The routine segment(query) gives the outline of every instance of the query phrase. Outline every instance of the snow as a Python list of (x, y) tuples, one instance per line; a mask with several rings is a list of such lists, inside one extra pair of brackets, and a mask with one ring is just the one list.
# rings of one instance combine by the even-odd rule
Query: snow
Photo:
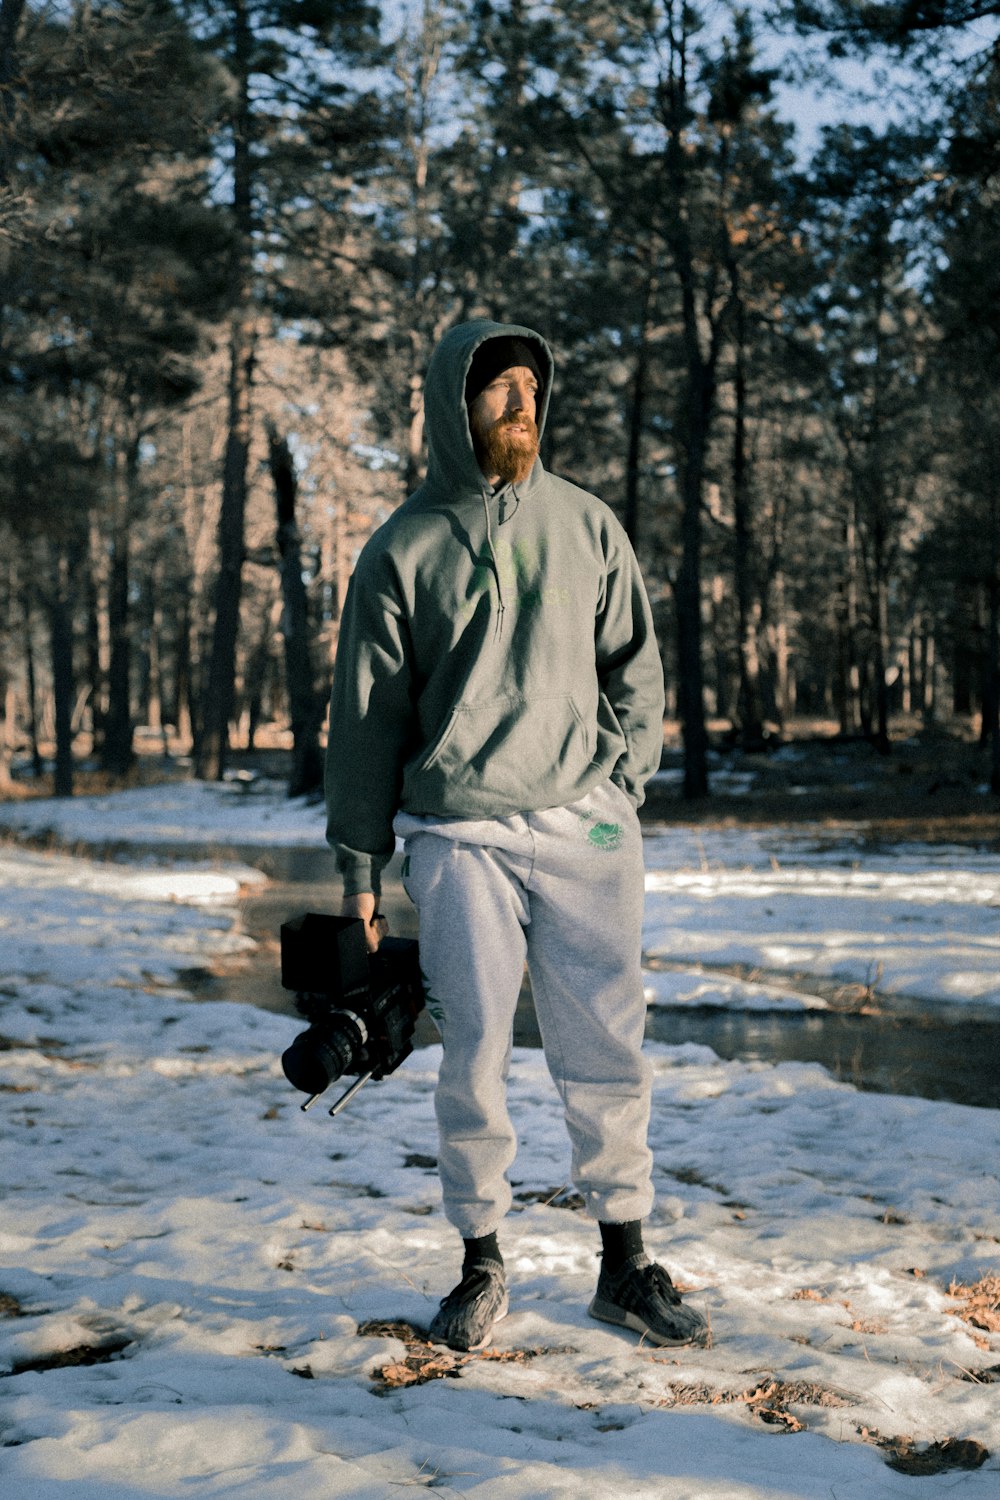
[(263, 778), (251, 782), (232, 780), (221, 783), (171, 782), (104, 796), (83, 796), (61, 801), (42, 799), (0, 804), (0, 826), (36, 836), (52, 834), (65, 843), (107, 844), (174, 845), (192, 842), (258, 846), (274, 845), (315, 847), (323, 838), (324, 815), (320, 805), (302, 798), (290, 801), (282, 795), (282, 784)]
[[(815, 1065), (723, 1062), (704, 1046), (650, 1047), (656, 1080), (651, 1135), (658, 1193), (646, 1240), (712, 1322), (710, 1350), (656, 1350), (586, 1317), (597, 1267), (595, 1227), (556, 1195), (568, 1182), (568, 1144), (541, 1054), (516, 1051), (509, 1095), (520, 1138), (514, 1208), (502, 1231), (513, 1304), (490, 1349), (405, 1387), (377, 1375), (408, 1357), (402, 1333), (358, 1333), (372, 1319), (424, 1327), (459, 1269), (455, 1238), (440, 1212), (432, 1099), (438, 1049), (416, 1051), (390, 1079), (368, 1086), (334, 1122), (320, 1105), (305, 1116), (277, 1061), (297, 1022), (244, 1004), (192, 1002), (183, 973), (248, 958), (235, 902), (257, 872), (234, 861), (118, 860), (35, 850), (0, 845), (0, 1112), (6, 1141), (0, 1291), (17, 1304), (0, 1322), (0, 1487), (17, 1500), (104, 1500), (188, 1496), (380, 1500), (408, 1489), (514, 1500), (595, 1494), (672, 1500), (842, 1500), (897, 1496), (981, 1500), (998, 1495), (1000, 1337), (963, 1321), (948, 1288), (1000, 1272), (1000, 1111), (857, 1091)], [(646, 948), (672, 967), (647, 973), (658, 1004), (822, 1005), (796, 986), (802, 972), (864, 981), (881, 962), (880, 988), (954, 1005), (996, 1006), (1000, 858), (956, 849), (869, 852), (847, 840), (824, 848), (813, 833), (677, 830), (647, 838)], [(262, 786), (245, 791), (177, 785), (104, 798), (0, 806), (1, 821), (75, 846), (209, 844), (222, 848), (320, 843), (323, 813)], [(971, 1438), (991, 1451), (983, 1466), (918, 1477), (888, 1468), (878, 1436), (927, 1445)], [(85, 1344), (106, 1351), (101, 1362), (12, 1372)], [(713, 973), (717, 961), (761, 967), (761, 978)]]
[(1000, 1006), (1000, 858), (963, 849), (904, 846), (890, 852), (869, 852), (848, 842), (817, 847), (817, 836), (778, 830), (705, 834), (674, 830), (646, 841), (647, 879), (644, 943), (649, 956), (674, 959), (697, 953), (702, 964), (741, 964), (773, 973), (806, 973), (846, 983), (876, 984), (880, 994), (941, 1003), (975, 1003), (980, 1008)]

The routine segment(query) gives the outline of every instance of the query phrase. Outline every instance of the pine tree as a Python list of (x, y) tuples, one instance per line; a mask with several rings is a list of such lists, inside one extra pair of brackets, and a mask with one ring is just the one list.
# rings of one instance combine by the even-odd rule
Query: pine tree
[(289, 138), (309, 143), (316, 168), (344, 171), (343, 145), (357, 135), (358, 92), (345, 82), (345, 69), (379, 62), (379, 9), (360, 0), (203, 0), (190, 6), (189, 12), (207, 50), (224, 62), (233, 82), (232, 100), (224, 134), (232, 189), (229, 202), (234, 236), (229, 268), (230, 309), (227, 437), (223, 469), (213, 636), (195, 748), (196, 774), (220, 780), (224, 773), (233, 706), (243, 570), (254, 369), (260, 319), (271, 292), (261, 259), (275, 224), (269, 192), (269, 158), (276, 141), (286, 157)]
[[(7, 141), (7, 164), (21, 202), (17, 254), (11, 255), (4, 322), (0, 323), (0, 379), (9, 389), (5, 437), (13, 452), (36, 446), (44, 463), (45, 412), (58, 413), (61, 470), (75, 466), (88, 475), (101, 580), (95, 598), (107, 614), (108, 672), (103, 754), (108, 769), (122, 773), (131, 759), (131, 636), (128, 623), (130, 550), (140, 491), (140, 449), (159, 413), (194, 390), (201, 319), (214, 309), (213, 259), (225, 237), (216, 212), (204, 203), (201, 165), (215, 90), (213, 73), (197, 55), (174, 13), (158, 0), (125, 0), (98, 10), (82, 5), (65, 23), (36, 17), (22, 39), (23, 92)], [(72, 631), (70, 578), (61, 562), (49, 570), (60, 651), (68, 650)], [(84, 556), (87, 548), (60, 523), (58, 505), (44, 510), (52, 535)], [(73, 668), (60, 657), (56, 683), (59, 693), (72, 692)], [(56, 721), (66, 730), (66, 704), (59, 698)], [(78, 596), (83, 579), (79, 565), (70, 571)], [(61, 787), (69, 783), (60, 759)]]
[[(566, 64), (548, 100), (549, 138), (588, 175), (575, 208), (598, 219), (626, 274), (622, 304), (634, 312), (630, 330), (634, 369), (629, 392), (628, 520), (634, 533), (638, 528), (638, 473), (645, 425), (667, 446), (671, 482), (656, 507), (655, 530), (677, 554), (670, 568), (676, 625), (676, 678), (684, 741), (685, 795), (698, 798), (708, 791), (702, 618), (706, 499), (720, 414), (720, 391), (737, 312), (750, 306), (740, 277), (769, 234), (770, 206), (755, 205), (747, 165), (756, 148), (762, 158), (771, 147), (756, 146), (759, 113), (769, 97), (772, 77), (757, 63), (751, 25), (742, 14), (732, 27), (725, 8), (664, 2), (611, 7), (599, 0), (574, 8), (560, 39)], [(726, 29), (709, 43), (703, 34), (708, 19)], [(759, 720), (759, 710), (748, 705), (748, 720)], [(675, 505), (676, 525), (666, 520)]]
[(899, 625), (890, 618), (890, 601), (903, 564), (903, 536), (922, 478), (931, 469), (932, 441), (926, 418), (926, 360), (931, 331), (915, 283), (915, 243), (903, 230), (925, 184), (927, 140), (894, 128), (878, 133), (868, 127), (830, 129), (813, 166), (811, 184), (816, 197), (814, 232), (822, 279), (813, 301), (814, 316), (823, 330), (821, 345), (827, 389), (825, 404), (835, 442), (836, 466), (842, 472), (844, 643), (846, 656), (844, 728), (868, 732), (881, 752), (890, 750), (887, 686)]

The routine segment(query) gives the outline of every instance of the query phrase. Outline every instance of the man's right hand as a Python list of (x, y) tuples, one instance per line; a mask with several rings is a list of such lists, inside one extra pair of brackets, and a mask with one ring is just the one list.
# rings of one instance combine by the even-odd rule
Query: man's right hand
[(343, 898), (341, 909), (342, 916), (350, 918), (360, 918), (365, 924), (365, 933), (368, 950), (372, 954), (377, 950), (382, 939), (388, 932), (388, 920), (377, 912), (377, 901), (374, 893), (367, 892)]

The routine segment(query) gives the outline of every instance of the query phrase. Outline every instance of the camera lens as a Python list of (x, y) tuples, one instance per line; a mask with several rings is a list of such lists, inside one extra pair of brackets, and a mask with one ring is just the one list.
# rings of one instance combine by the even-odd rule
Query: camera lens
[(362, 1037), (354, 1023), (345, 1016), (333, 1017), (329, 1025), (322, 1027), (312, 1027), (295, 1038), (282, 1056), (282, 1065), (286, 1078), (298, 1090), (313, 1095), (321, 1093), (345, 1072), (352, 1071), (358, 1051), (363, 1045)]

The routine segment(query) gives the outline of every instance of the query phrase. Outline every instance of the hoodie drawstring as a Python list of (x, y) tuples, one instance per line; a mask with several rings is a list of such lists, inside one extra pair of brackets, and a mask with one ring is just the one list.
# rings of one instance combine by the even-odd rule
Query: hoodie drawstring
[(502, 581), (498, 561), (493, 543), (491, 519), (489, 505), (489, 493), (484, 487), (482, 494), (486, 525), (486, 531), (487, 543), (492, 561), (495, 576), (498, 595), (498, 609), (494, 633), (494, 641), (498, 641), (502, 637), (504, 616), (506, 608), (503, 592)]

